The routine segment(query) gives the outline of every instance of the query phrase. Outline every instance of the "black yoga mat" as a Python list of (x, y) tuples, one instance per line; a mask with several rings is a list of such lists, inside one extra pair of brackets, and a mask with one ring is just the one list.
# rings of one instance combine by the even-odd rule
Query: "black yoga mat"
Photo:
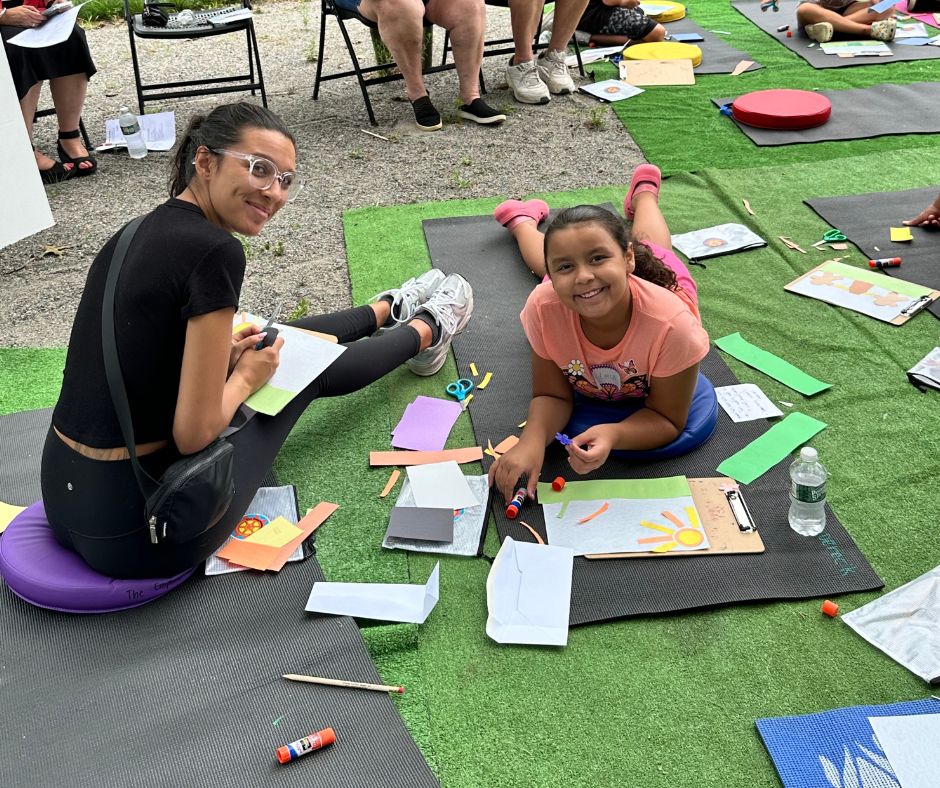
[[(779, 14), (771, 11), (764, 12), (760, 11), (760, 0), (739, 0), (731, 3), (735, 9), (780, 43), (808, 62), (813, 68), (820, 69), (872, 65), (902, 61), (933, 59), (940, 58), (940, 47), (930, 46), (912, 46), (900, 44), (896, 42), (886, 42), (893, 55), (889, 57), (873, 57), (869, 56), (844, 58), (834, 55), (826, 55), (820, 48), (819, 44), (810, 47), (811, 41), (797, 26), (795, 12), (800, 0), (779, 0)], [(776, 28), (788, 23), (793, 33), (792, 37), (787, 37), (785, 32), (777, 32)], [(840, 36), (835, 40), (857, 40), (850, 36)], [(928, 35), (933, 35), (932, 28), (927, 27)]]
[[(324, 578), (314, 558), (287, 566), (278, 574), (248, 572), (209, 577), (198, 574), (164, 598), (133, 610), (103, 615), (65, 615), (34, 607), (0, 587), (0, 630), (3, 634), (3, 675), (0, 698), (5, 724), (0, 743), (0, 785), (9, 786), (285, 786), (423, 788), (439, 785), (386, 693), (301, 684), (279, 678), (286, 672), (377, 682), (381, 680), (352, 618), (305, 614), (303, 607), (313, 583)], [(282, 766), (275, 759), (275, 749), (325, 727), (334, 727), (337, 743)]]
[[(0, 446), (4, 447), (0, 455), (0, 501), (20, 506), (27, 506), (41, 498), (40, 471), (42, 450), (50, 424), (52, 412), (50, 408), (28, 411), (0, 416)], [(272, 469), (262, 481), (261, 486), (278, 486)]]
[[(832, 114), (826, 123), (811, 129), (795, 130), (757, 128), (728, 118), (758, 146), (771, 146), (828, 141), (863, 139), (891, 135), (940, 133), (940, 112), (926, 112), (912, 108), (940, 106), (940, 83), (913, 83), (909, 84), (882, 84), (869, 87), (847, 90), (819, 91), (832, 103)], [(733, 101), (735, 97), (711, 99), (719, 108)]]
[[(570, 623), (575, 625), (628, 616), (676, 611), (744, 601), (813, 597), (881, 588), (881, 581), (831, 510), (827, 510), (827, 528), (819, 537), (805, 538), (792, 531), (787, 522), (789, 483), (788, 457), (743, 490), (767, 550), (762, 554), (670, 558), (594, 560), (575, 558)], [(474, 361), (480, 373), (494, 373), (487, 390), (474, 398), (469, 411), (477, 440), (483, 443), (519, 432), (517, 425), (526, 417), (530, 392), (530, 352), (517, 316), (536, 281), (523, 265), (510, 234), (489, 216), (425, 220), (424, 230), (433, 266), (465, 276), (475, 289), (475, 311), (470, 325), (453, 343), (460, 375), (469, 376), (469, 364)], [(588, 478), (624, 476), (650, 478), (677, 475), (714, 477), (717, 464), (769, 429), (766, 420), (734, 424), (722, 410), (715, 435), (701, 447), (684, 456), (668, 460), (640, 463), (614, 459)], [(700, 367), (716, 387), (739, 382), (714, 349)], [(492, 507), (501, 539), (510, 536), (519, 541), (534, 541), (525, 528), (506, 518), (497, 494)], [(560, 446), (553, 444), (547, 454), (541, 480), (550, 480), (558, 475), (574, 479)], [(529, 503), (520, 518), (546, 535), (541, 507)]]
[[(700, 48), (702, 52), (702, 63), (693, 69), (696, 75), (713, 74), (730, 74), (741, 60), (755, 60), (747, 53), (736, 49), (729, 45), (722, 37), (703, 28), (687, 17), (678, 21), (665, 23), (664, 27), (669, 34), (682, 33), (696, 33), (703, 36), (704, 40), (690, 43)], [(755, 61), (746, 71), (759, 70), (763, 66)]]
[[(886, 274), (931, 288), (940, 290), (940, 230), (912, 226), (913, 242), (900, 243), (890, 241), (889, 228), (902, 226), (902, 220), (914, 217), (935, 200), (940, 189), (939, 185), (930, 187), (896, 192), (880, 192), (849, 196), (816, 198), (803, 201), (832, 227), (840, 229), (869, 259), (902, 257), (902, 264), (899, 268), (883, 269)], [(927, 309), (940, 318), (940, 304), (935, 302)]]

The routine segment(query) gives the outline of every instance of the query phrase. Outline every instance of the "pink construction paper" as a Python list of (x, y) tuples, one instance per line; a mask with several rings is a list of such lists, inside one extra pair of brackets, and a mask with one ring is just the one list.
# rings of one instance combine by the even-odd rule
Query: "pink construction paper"
[(392, 435), (392, 445), (397, 448), (424, 451), (439, 451), (443, 449), (453, 426), (462, 411), (459, 402), (421, 395), (407, 406), (401, 419), (394, 429)]
[[(896, 9), (901, 12), (908, 15), (917, 20), (923, 22), (928, 26), (937, 27), (937, 21), (934, 17), (933, 13), (916, 13), (912, 14), (908, 11), (907, 0), (902, 0), (896, 5)], [(930, 35), (930, 31), (928, 31), (928, 35)]]

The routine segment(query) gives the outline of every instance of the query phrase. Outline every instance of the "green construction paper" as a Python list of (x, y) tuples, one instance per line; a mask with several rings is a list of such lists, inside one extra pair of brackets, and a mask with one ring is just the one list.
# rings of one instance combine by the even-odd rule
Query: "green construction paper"
[(249, 397), (245, 402), (247, 406), (260, 413), (272, 416), (280, 412), (299, 392), (290, 391), (274, 387), (269, 384), (265, 385)]
[(739, 331), (714, 340), (714, 344), (726, 353), (801, 393), (810, 396), (831, 387), (832, 384), (822, 382), (777, 356), (750, 343), (742, 337)]
[(617, 479), (568, 482), (561, 492), (554, 491), (549, 483), (539, 482), (537, 486), (538, 499), (540, 504), (553, 503), (560, 503), (577, 500), (641, 499), (672, 498), (691, 496), (691, 490), (685, 475), (652, 479)]
[(798, 412), (792, 412), (758, 438), (730, 457), (724, 460), (716, 469), (718, 473), (729, 476), (741, 483), (749, 484), (783, 459), (795, 449), (810, 439), (827, 426), (824, 422)]

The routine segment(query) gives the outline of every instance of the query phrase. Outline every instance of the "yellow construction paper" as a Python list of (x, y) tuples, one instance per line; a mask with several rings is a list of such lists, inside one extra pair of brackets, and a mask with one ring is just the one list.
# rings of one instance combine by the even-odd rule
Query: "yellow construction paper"
[(482, 380), (477, 387), (479, 389), (485, 389), (490, 382), (492, 378), (492, 372), (487, 372), (484, 376)]
[(245, 542), (264, 545), (276, 548), (282, 547), (300, 534), (302, 531), (283, 517), (279, 517), (244, 539)]
[(470, 367), (471, 374), (475, 377), (479, 374), (476, 366), (475, 363), (471, 362)]
[(22, 512), (26, 508), (13, 505), (0, 501), (0, 533), (2, 533), (14, 518)]
[(890, 227), (890, 240), (893, 242), (906, 242), (913, 241), (913, 236), (909, 227)]

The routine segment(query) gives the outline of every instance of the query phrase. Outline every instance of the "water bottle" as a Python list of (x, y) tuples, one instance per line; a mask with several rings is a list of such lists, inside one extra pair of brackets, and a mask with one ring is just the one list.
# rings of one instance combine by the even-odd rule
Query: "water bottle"
[(147, 148), (140, 130), (137, 116), (129, 111), (127, 107), (123, 107), (120, 112), (119, 123), (122, 133), (127, 143), (128, 152), (131, 158), (136, 159), (143, 159), (147, 154)]
[(816, 450), (810, 447), (801, 448), (800, 457), (792, 463), (790, 469), (791, 487), (788, 520), (792, 529), (803, 536), (815, 536), (825, 529), (825, 508), (827, 471), (819, 461)]

